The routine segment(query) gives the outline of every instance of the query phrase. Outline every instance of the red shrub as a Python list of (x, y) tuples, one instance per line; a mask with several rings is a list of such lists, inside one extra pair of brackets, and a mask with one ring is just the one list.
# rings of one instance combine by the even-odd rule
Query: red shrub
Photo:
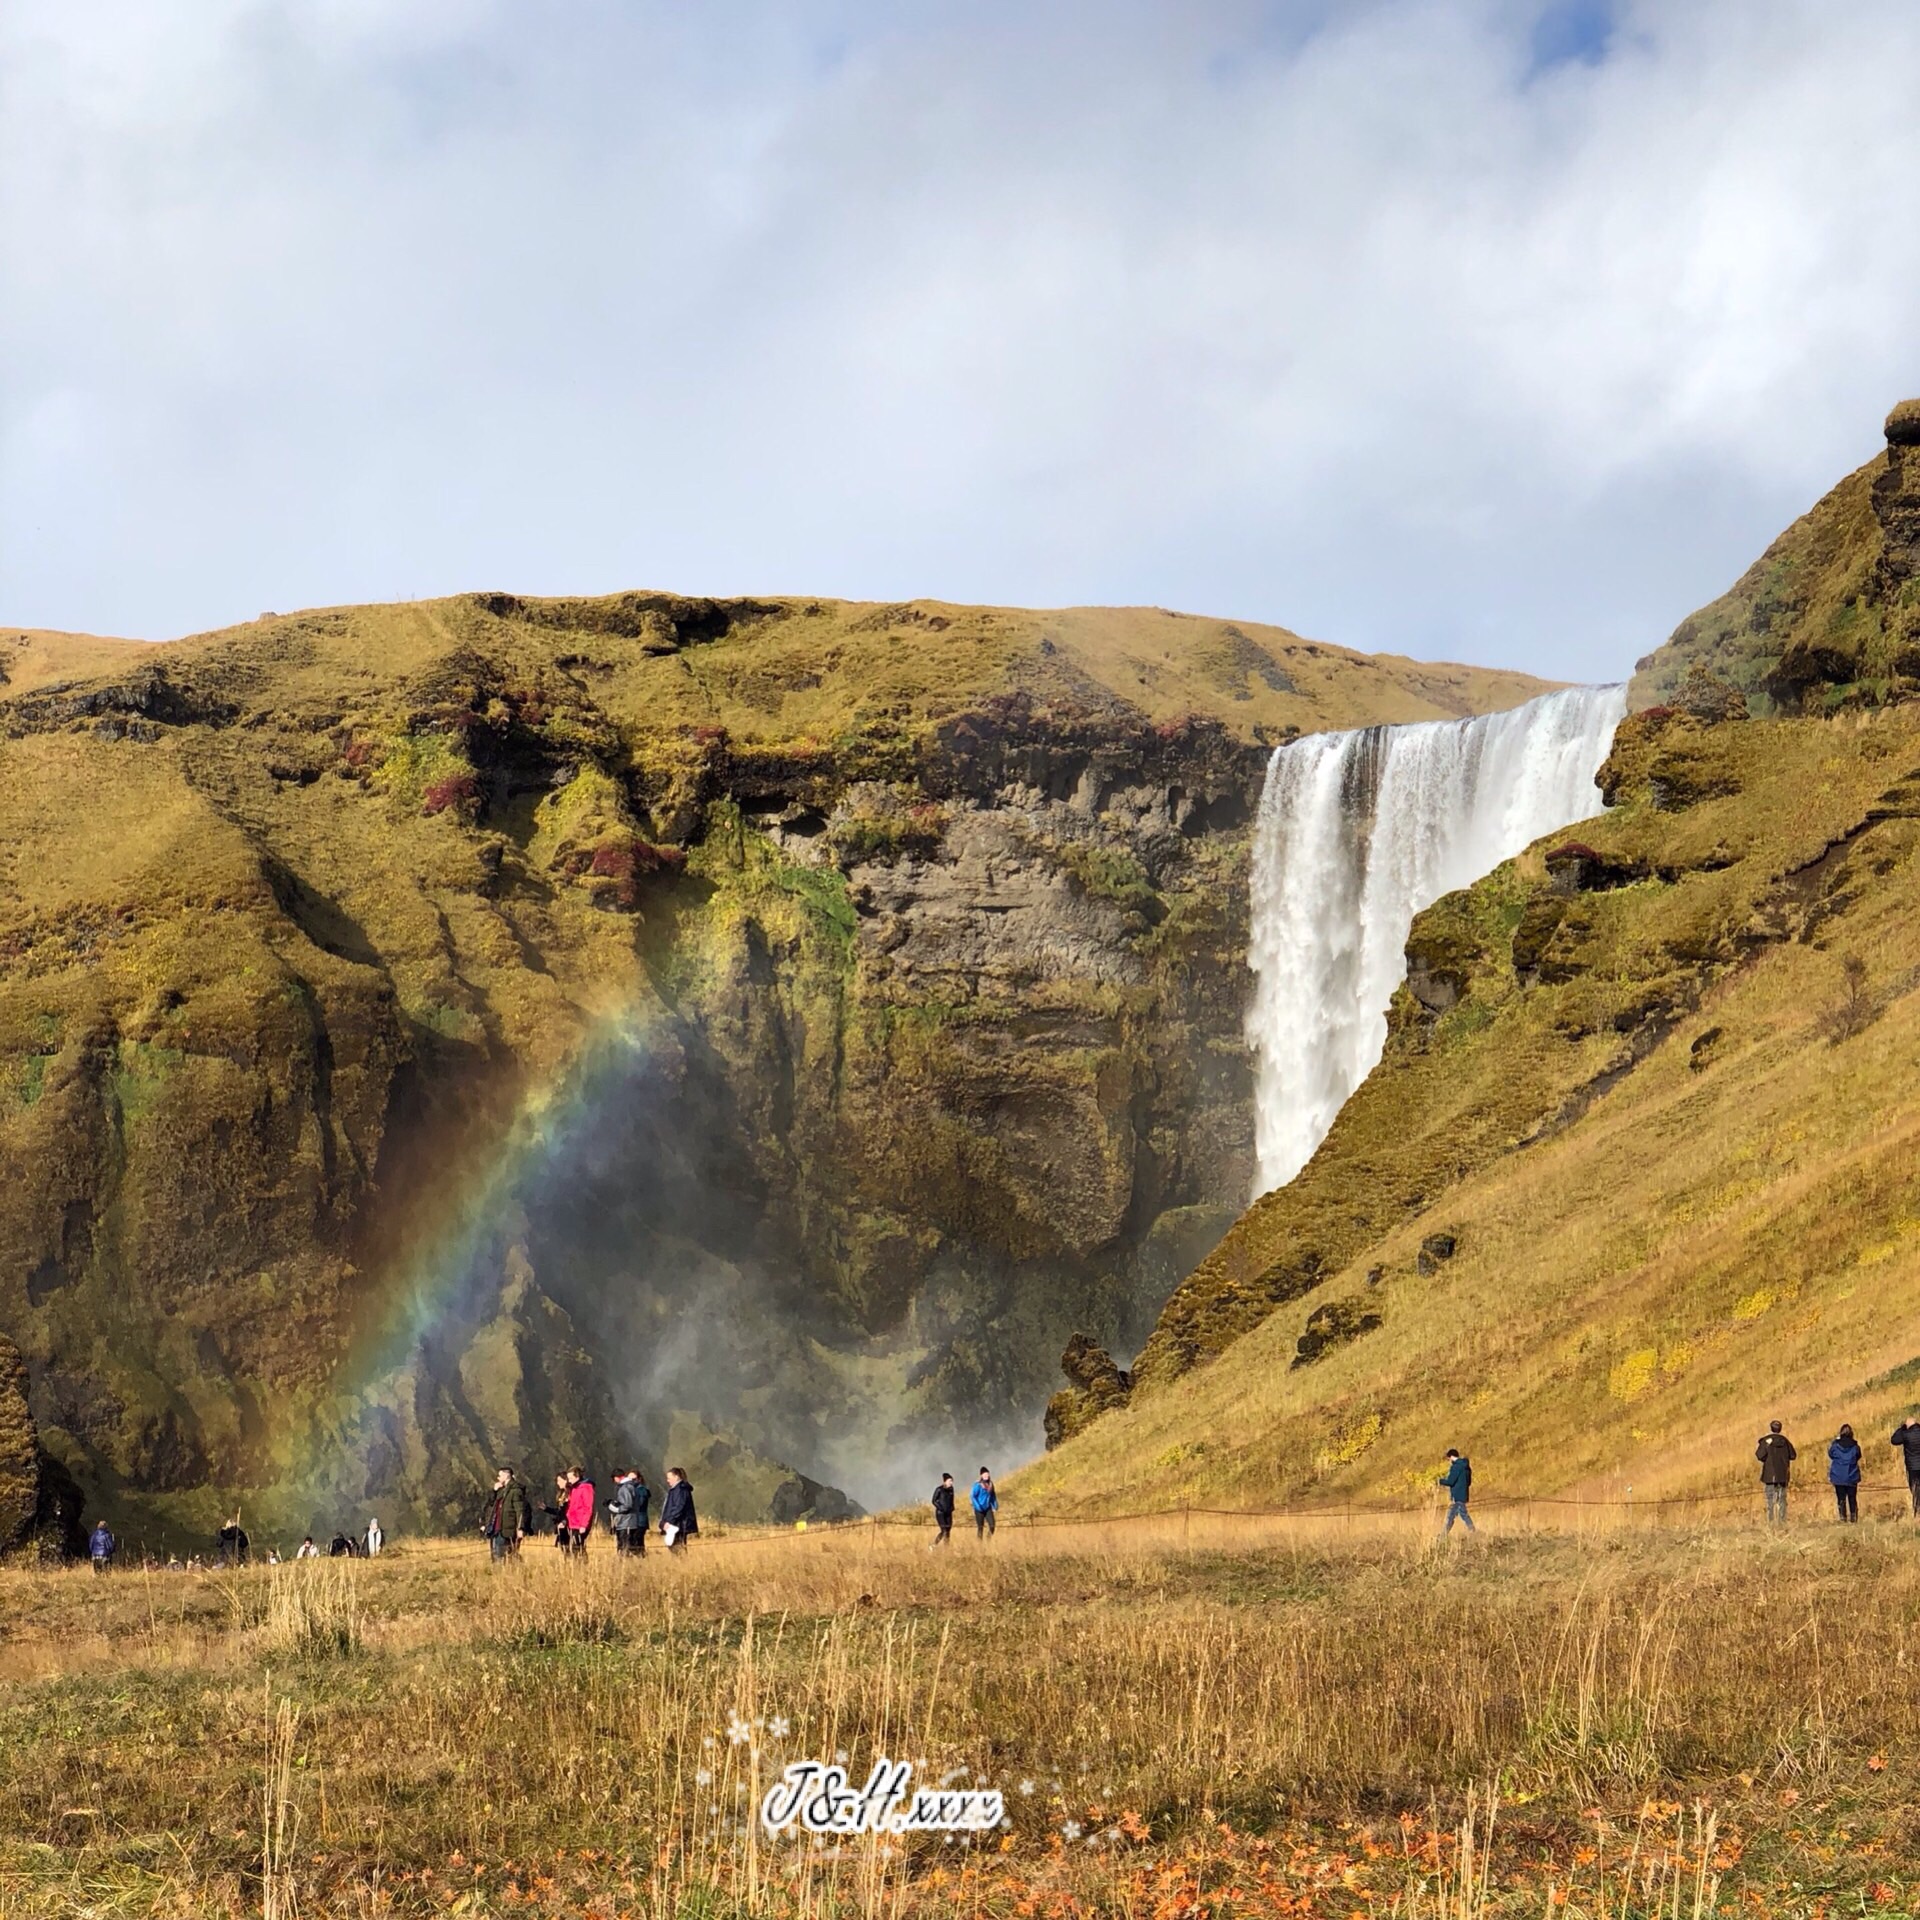
[(428, 785), (423, 791), (423, 813), (431, 817), (452, 808), (463, 813), (476, 806), (481, 798), (481, 789), (477, 776), (471, 772), (463, 772), (440, 779)]

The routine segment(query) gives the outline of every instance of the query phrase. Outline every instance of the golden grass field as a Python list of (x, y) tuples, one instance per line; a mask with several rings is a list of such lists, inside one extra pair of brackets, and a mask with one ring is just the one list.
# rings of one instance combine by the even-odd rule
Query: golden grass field
[[(1887, 1517), (1842, 1531), (1806, 1489), (1789, 1528), (1769, 1535), (1751, 1513), (1489, 1508), (1476, 1538), (1438, 1539), (1432, 1512), (1295, 1520), (1172, 1515), (1134, 1524), (1021, 1527), (935, 1555), (917, 1524), (702, 1538), (682, 1560), (562, 1562), (544, 1541), (496, 1571), (477, 1542), (403, 1544), (380, 1559), (201, 1574), (0, 1569), (0, 1915), (985, 1915), (1602, 1916), (1903, 1914), (1919, 1903), (1920, 1534)], [(1006, 1793), (1010, 1825), (974, 1844), (862, 1839), (836, 1849), (763, 1836), (748, 1812), (788, 1760), (844, 1753), (860, 1778), (878, 1752)]]

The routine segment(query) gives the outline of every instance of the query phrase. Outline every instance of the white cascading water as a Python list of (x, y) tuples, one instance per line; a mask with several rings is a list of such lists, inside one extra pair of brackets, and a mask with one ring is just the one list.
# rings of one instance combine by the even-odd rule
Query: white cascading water
[(1538, 838), (1598, 811), (1596, 775), (1627, 705), (1625, 687), (1557, 691), (1509, 711), (1475, 718), (1311, 735), (1276, 749), (1269, 765), (1252, 851), (1250, 965), (1257, 982), (1246, 1030), (1256, 1057), (1257, 1192), (1283, 1185), (1305, 1166), (1346, 1100), (1380, 1058), (1386, 1039), (1386, 1010), (1405, 972), (1404, 948), (1414, 915), (1445, 893), (1473, 882)]

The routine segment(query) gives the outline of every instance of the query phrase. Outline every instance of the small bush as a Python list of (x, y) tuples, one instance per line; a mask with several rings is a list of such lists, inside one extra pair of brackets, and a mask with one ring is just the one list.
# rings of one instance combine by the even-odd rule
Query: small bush
[(447, 776), (432, 782), (423, 789), (422, 810), (428, 817), (452, 809), (465, 816), (478, 808), (482, 790), (477, 776), (469, 771)]

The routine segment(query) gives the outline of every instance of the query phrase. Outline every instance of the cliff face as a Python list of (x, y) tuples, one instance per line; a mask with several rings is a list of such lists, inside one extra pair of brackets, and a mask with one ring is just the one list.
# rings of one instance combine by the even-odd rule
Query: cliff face
[(1297, 729), (1509, 705), (1539, 689), (1523, 679), (1353, 656), (1276, 631), (1165, 616), (632, 596), (536, 602), (505, 596), (293, 616), (159, 648), (0, 631), (0, 1324), (26, 1355), (43, 1443), (56, 1463), (160, 1525), (201, 1526), (239, 1489), (265, 1525), (327, 1523), (368, 1502), (387, 1519), (457, 1518), (502, 1452), (529, 1466), (679, 1449), (721, 1512), (830, 1511), (834, 1478), (878, 1494), (960, 1443), (1032, 1445), (1045, 1382), (1074, 1326), (1127, 1343), (1230, 1218), (1250, 1176), (1241, 971), (1245, 838), (1267, 743)]

